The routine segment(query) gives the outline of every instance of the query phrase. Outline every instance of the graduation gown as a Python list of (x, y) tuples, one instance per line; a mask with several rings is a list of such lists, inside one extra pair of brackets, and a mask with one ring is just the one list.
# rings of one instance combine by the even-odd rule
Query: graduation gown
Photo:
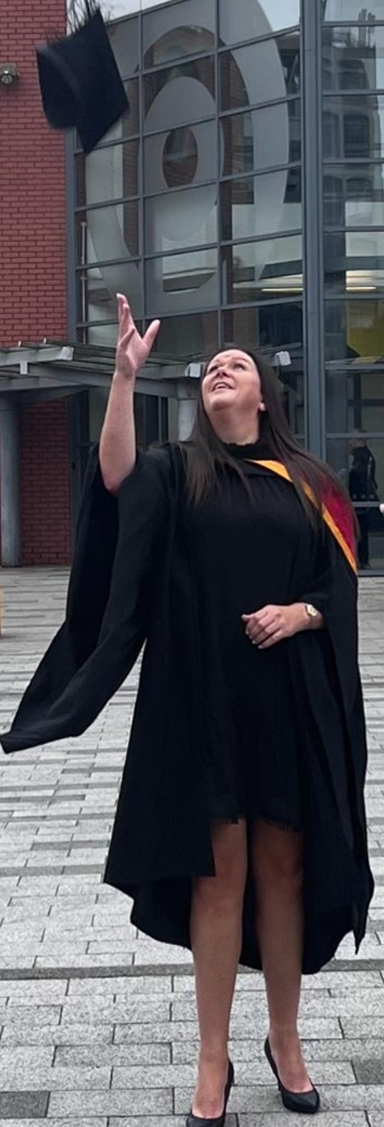
[[(78, 523), (76, 547), (69, 586), (65, 621), (52, 642), (23, 697), (10, 732), (0, 736), (4, 751), (11, 752), (84, 732), (129, 673), (145, 642), (137, 700), (105, 874), (106, 882), (133, 897), (132, 922), (155, 939), (190, 947), (189, 920), (193, 877), (215, 875), (211, 835), (212, 815), (207, 777), (203, 647), (199, 589), (179, 515), (185, 513), (185, 473), (179, 449), (171, 446), (139, 456), (133, 473), (124, 481), (116, 499), (103, 486), (96, 449), (91, 456)], [(282, 645), (289, 646), (290, 681), (301, 726), (301, 740), (307, 749), (303, 782), (305, 931), (303, 973), (314, 973), (332, 957), (343, 935), (353, 930), (357, 950), (364, 933), (373, 884), (368, 862), (364, 796), (366, 745), (362, 695), (357, 662), (356, 575), (348, 515), (338, 497), (330, 495), (324, 508), (324, 553), (309, 555), (305, 535), (299, 540), (285, 600), (312, 602), (324, 616), (326, 628), (321, 644), (313, 645), (314, 632), (302, 632)], [(241, 963), (257, 969), (262, 965), (255, 932), (255, 889), (249, 865), (244, 901)], [(272, 477), (286, 501), (295, 492), (284, 467), (264, 457), (242, 463), (248, 479), (256, 476), (259, 491)], [(211, 668), (210, 705), (225, 729), (223, 686)]]

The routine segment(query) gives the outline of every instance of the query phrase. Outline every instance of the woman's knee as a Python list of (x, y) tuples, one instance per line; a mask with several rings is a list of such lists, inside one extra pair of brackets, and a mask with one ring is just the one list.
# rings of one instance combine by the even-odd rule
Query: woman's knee
[(280, 888), (288, 887), (292, 891), (301, 891), (303, 880), (303, 835), (292, 831), (288, 831), (266, 824), (258, 823), (255, 829), (253, 845), (253, 868), (255, 879), (259, 885), (265, 884), (269, 888)]
[(215, 876), (196, 878), (194, 882), (194, 894), (215, 910), (232, 904), (234, 906), (243, 901), (247, 870), (247, 850), (246, 829), (244, 821), (236, 824), (216, 824), (213, 829), (212, 836), (212, 842), (215, 866)]

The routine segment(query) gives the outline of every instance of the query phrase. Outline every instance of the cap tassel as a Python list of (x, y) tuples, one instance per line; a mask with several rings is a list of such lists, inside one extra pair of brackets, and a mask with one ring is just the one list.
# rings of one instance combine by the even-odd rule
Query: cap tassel
[(98, 0), (70, 0), (68, 7), (68, 29), (71, 34), (75, 33), (87, 25), (87, 24), (100, 8)]

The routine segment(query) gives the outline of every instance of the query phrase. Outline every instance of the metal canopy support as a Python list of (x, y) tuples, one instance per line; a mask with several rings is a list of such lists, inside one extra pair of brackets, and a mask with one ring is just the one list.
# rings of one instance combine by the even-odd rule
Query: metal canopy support
[(0, 395), (0, 461), (1, 483), (1, 562), (3, 566), (11, 567), (20, 566), (21, 558), (20, 486), (19, 445), (19, 416), (17, 399), (9, 396)]
[(322, 25), (322, 6), (312, 0), (302, 0), (302, 146), (304, 163), (303, 170), (304, 298), (303, 318), (304, 324), (305, 369), (307, 374), (306, 402), (307, 444), (314, 454), (325, 458), (325, 363), (324, 340), (323, 263), (322, 165), (321, 47)]

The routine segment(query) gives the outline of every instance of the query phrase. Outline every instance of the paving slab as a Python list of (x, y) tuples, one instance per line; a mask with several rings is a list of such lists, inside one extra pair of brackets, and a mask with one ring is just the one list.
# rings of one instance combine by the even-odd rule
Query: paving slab
[[(142, 936), (130, 922), (130, 900), (101, 882), (138, 684), (139, 664), (86, 734), (7, 757), (0, 753), (0, 1116), (12, 1127), (36, 1127), (45, 1118), (52, 1127), (183, 1127), (193, 1094), (198, 1054), (198, 1031), (191, 952)], [(331, 966), (303, 980), (300, 1026), (304, 1054), (322, 1097), (321, 1127), (383, 1127), (384, 1113), (384, 580), (368, 579), (360, 583), (360, 651), (368, 730), (367, 810), (370, 848), (376, 883), (366, 937), (356, 959), (352, 937), (344, 939)], [(64, 570), (48, 569), (2, 571), (3, 616), (0, 661), (0, 724), (5, 727), (14, 713), (19, 698), (62, 617), (68, 575)], [(239, 971), (231, 1021), (229, 1050), (235, 1065), (235, 1081), (225, 1127), (283, 1127), (287, 1117), (263, 1053), (267, 1014), (263, 976), (243, 970)], [(292, 1127), (303, 1118), (289, 1115)]]

